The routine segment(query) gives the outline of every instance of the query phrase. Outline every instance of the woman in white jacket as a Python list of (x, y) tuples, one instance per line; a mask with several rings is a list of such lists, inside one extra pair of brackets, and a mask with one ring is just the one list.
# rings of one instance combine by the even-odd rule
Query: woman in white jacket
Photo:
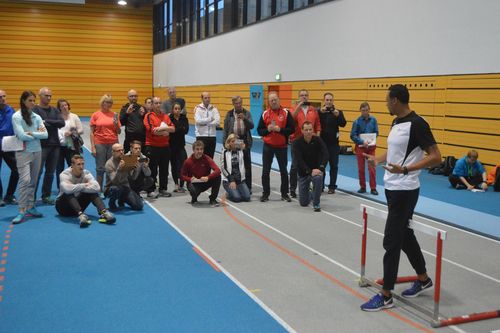
[(225, 141), (225, 148), (221, 155), (221, 165), (220, 165), (222, 176), (222, 184), (227, 193), (228, 200), (235, 202), (250, 201), (251, 196), (248, 188), (245, 182), (245, 167), (242, 148), (243, 143), (239, 143), (235, 134), (230, 134)]

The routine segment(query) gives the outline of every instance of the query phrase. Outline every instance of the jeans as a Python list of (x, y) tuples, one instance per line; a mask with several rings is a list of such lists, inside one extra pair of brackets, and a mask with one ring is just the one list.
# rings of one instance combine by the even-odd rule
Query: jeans
[(101, 190), (103, 189), (105, 169), (105, 164), (112, 156), (112, 144), (95, 144), (96, 154), (95, 161), (96, 159), (96, 179), (100, 186)]
[[(334, 189), (337, 187), (336, 183), (337, 179), (338, 169), (339, 156), (340, 148), (338, 144), (329, 143), (331, 144), (326, 144), (328, 150), (329, 158), (328, 162), (330, 167), (329, 168), (330, 183), (328, 187), (330, 189)], [(326, 172), (323, 176), (323, 181), (325, 178)]]
[(37, 182), (35, 192), (35, 197), (37, 192), (39, 184), (40, 179), (43, 171), (45, 169), (42, 186), (42, 198), (46, 197), (50, 197), (51, 193), (54, 176), (59, 158), (60, 150), (60, 146), (46, 146), (42, 148), (41, 165)]
[(10, 169), (11, 171), (8, 185), (7, 190), (4, 197), (3, 188), (1, 180), (0, 181), (0, 199), (5, 198), (13, 198), (19, 179), (19, 175), (16, 163), (16, 158), (14, 152), (5, 152), (0, 150), (0, 169), (1, 171), (2, 158)]
[(128, 204), (132, 210), (142, 210), (144, 204), (142, 198), (135, 192), (128, 187), (122, 186), (111, 186), (107, 194), (110, 203), (114, 203), (117, 200), (124, 203)]
[(235, 202), (239, 202), (243, 201), (247, 202), (250, 201), (251, 195), (246, 183), (245, 182), (241, 182), (237, 185), (236, 189), (231, 189), (229, 186), (230, 183), (227, 181), (223, 181), (223, 186), (227, 193), (227, 197), (229, 201)]
[[(299, 202), (301, 206), (308, 206), (312, 199), (314, 206), (319, 206), (321, 194), (323, 186), (323, 175), (319, 175), (315, 176), (307, 175), (309, 176), (299, 177)], [(310, 187), (311, 181), (313, 185), (313, 190), (311, 194)]]
[(405, 252), (412, 266), (418, 275), (426, 273), (426, 264), (421, 249), (412, 229), (408, 227), (409, 221), (412, 217), (414, 209), (418, 200), (419, 193), (419, 189), (413, 190), (401, 190), (393, 191), (385, 189), (385, 193), (388, 205), (388, 214), (385, 227), (383, 242), (383, 246), (386, 252), (383, 258), (383, 267), (384, 271), (383, 282), (384, 280), (383, 288), (386, 290), (392, 290), (396, 281), (399, 265), (401, 250)]
[(82, 193), (77, 197), (73, 194), (63, 194), (56, 199), (55, 207), (60, 216), (78, 216), (79, 212), (84, 212), (91, 202), (97, 209), (99, 215), (105, 210), (105, 206), (103, 202), (98, 193)]
[(35, 189), (40, 171), (42, 156), (42, 152), (31, 152), (21, 151), (15, 153), (16, 162), (19, 175), (18, 194), (19, 192), (18, 202), (20, 210), (22, 210), (33, 207), (35, 203)]
[(251, 152), (251, 148), (247, 148), (243, 150), (243, 158), (245, 166), (245, 180), (248, 190), (251, 191), (252, 187), (252, 171)]
[(291, 156), (292, 160), (289, 174), (290, 190), (290, 192), (295, 192), (297, 187), (298, 172), (296, 162), (294, 157), (294, 153), (292, 148), (291, 151)]
[(279, 166), (281, 178), (281, 188), (280, 186), (281, 195), (284, 195), (288, 193), (288, 177), (287, 164), (288, 160), (287, 151), (287, 147), (283, 148), (275, 148), (269, 145), (265, 144), (263, 146), (263, 153), (262, 157), (263, 163), (262, 177), (263, 195), (270, 195), (270, 173), (273, 157), (276, 156)]

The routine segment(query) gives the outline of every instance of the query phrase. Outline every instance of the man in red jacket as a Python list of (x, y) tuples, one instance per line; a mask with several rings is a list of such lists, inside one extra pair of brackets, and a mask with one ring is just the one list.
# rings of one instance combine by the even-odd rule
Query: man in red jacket
[(221, 182), (221, 171), (214, 161), (208, 155), (204, 154), (204, 143), (198, 140), (193, 143), (193, 153), (184, 163), (181, 170), (181, 177), (188, 185), (187, 187), (192, 198), (191, 203), (195, 204), (200, 193), (205, 191), (209, 188), (211, 188), (211, 193), (209, 197), (211, 206), (215, 207), (219, 206), (217, 198)]

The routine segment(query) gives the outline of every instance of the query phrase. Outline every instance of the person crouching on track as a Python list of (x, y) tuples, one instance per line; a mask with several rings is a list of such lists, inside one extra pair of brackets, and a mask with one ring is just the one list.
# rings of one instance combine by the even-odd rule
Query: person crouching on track
[(58, 213), (62, 216), (77, 216), (81, 228), (87, 227), (91, 224), (91, 220), (84, 212), (88, 205), (92, 202), (97, 209), (99, 216), (100, 214), (99, 222), (104, 223), (111, 224), (115, 223), (116, 219), (113, 214), (107, 211), (103, 202), (99, 195), (100, 191), (100, 186), (89, 171), (84, 169), (85, 159), (80, 155), (74, 155), (71, 159), (71, 166), (63, 171), (59, 176), (60, 182), (60, 193), (56, 199), (55, 206)]
[(221, 155), (221, 169), (223, 181), (222, 182), (223, 186), (227, 193), (228, 200), (235, 202), (250, 201), (251, 195), (245, 180), (246, 170), (245, 160), (243, 150), (245, 148), (243, 142), (237, 142), (237, 136), (233, 133), (228, 136), (225, 142), (225, 148)]

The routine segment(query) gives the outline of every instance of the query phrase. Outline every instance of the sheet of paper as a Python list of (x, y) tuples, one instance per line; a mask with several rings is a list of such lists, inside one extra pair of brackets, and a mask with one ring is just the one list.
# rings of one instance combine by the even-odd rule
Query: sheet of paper
[(362, 133), (364, 134), (360, 134), (360, 139), (368, 143), (369, 146), (372, 146), (376, 145), (376, 140), (377, 136), (376, 133)]

